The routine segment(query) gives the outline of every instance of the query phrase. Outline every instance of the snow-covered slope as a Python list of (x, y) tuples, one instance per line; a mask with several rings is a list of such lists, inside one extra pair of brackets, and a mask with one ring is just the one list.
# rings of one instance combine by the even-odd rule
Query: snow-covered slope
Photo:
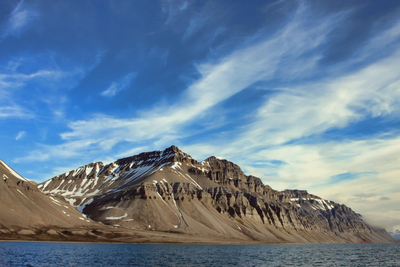
[(175, 174), (170, 178), (174, 182), (185, 182), (190, 183), (201, 189), (200, 185), (189, 176), (182, 168), (183, 161), (188, 165), (192, 166), (201, 164), (194, 160), (188, 155), (182, 152), (177, 148), (173, 146), (163, 151), (157, 151), (144, 153), (131, 157), (120, 159), (113, 163), (106, 165), (101, 162), (91, 163), (55, 177), (43, 183), (38, 185), (38, 188), (45, 193), (64, 197), (70, 204), (76, 207), (81, 207), (96, 197), (110, 195), (115, 195), (139, 183), (145, 182), (147, 178), (156, 173), (171, 173)]
[(102, 162), (92, 163), (53, 178), (37, 186), (45, 193), (54, 197), (62, 197), (91, 219), (121, 228), (167, 231), (176, 231), (216, 237), (271, 242), (389, 242), (394, 240), (386, 233), (376, 232), (348, 207), (326, 200), (302, 190), (293, 190), (277, 191), (266, 185), (257, 177), (245, 175), (238, 165), (224, 159), (211, 157), (200, 163), (174, 146), (161, 151), (149, 152), (118, 160), (105, 166)]

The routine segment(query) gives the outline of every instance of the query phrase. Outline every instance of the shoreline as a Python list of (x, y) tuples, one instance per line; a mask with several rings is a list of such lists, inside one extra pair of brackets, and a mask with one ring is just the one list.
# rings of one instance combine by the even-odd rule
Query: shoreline
[(302, 243), (296, 242), (274, 242), (251, 240), (223, 239), (216, 239), (204, 236), (185, 236), (184, 233), (178, 241), (172, 237), (166, 237), (162, 236), (157, 238), (147, 237), (121, 237), (117, 239), (110, 239), (104, 240), (104, 239), (88, 240), (89, 238), (82, 236), (72, 236), (68, 238), (52, 236), (19, 236), (15, 235), (6, 237), (4, 236), (0, 236), (0, 242), (34, 242), (57, 243), (77, 243), (100, 244), (137, 244), (144, 245), (142, 244), (157, 245), (312, 245), (335, 244), (381, 244), (390, 243), (399, 244), (400, 240), (393, 242), (357, 242), (359, 243), (351, 242), (306, 242)]

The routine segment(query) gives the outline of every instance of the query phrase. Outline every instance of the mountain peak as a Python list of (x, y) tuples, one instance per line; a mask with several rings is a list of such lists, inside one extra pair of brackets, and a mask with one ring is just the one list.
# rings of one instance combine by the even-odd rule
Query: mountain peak
[(223, 177), (223, 179), (235, 178), (242, 179), (246, 179), (245, 175), (239, 166), (232, 162), (228, 161), (228, 160), (213, 156), (211, 156), (203, 161), (202, 164), (214, 170), (220, 174), (216, 175), (219, 176)]
[(169, 147), (164, 150), (164, 152), (168, 152), (172, 151), (177, 153), (182, 152), (177, 146), (173, 145)]
[(169, 162), (181, 162), (187, 159), (192, 159), (191, 156), (183, 152), (176, 146), (172, 145), (164, 150), (161, 150), (149, 152), (143, 152), (137, 155), (132, 156), (120, 159), (118, 159), (114, 164), (120, 165), (124, 165), (129, 164), (135, 162), (140, 162), (143, 164), (148, 164), (155, 161), (162, 161), (162, 163)]

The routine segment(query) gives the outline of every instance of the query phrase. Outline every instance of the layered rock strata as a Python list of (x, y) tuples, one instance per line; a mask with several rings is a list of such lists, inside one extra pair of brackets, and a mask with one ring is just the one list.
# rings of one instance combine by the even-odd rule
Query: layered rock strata
[(298, 242), (303, 243), (314, 242), (391, 242), (391, 238), (386, 232), (382, 233), (371, 228), (353, 211), (344, 205), (325, 200), (304, 190), (291, 190), (277, 191), (266, 185), (257, 177), (245, 175), (239, 166), (227, 160), (211, 157), (200, 163), (187, 154), (173, 146), (164, 150), (145, 153), (122, 159), (110, 164), (92, 163), (53, 178), (37, 186), (45, 193), (51, 196), (62, 198), (93, 220), (120, 228), (180, 232), (198, 235), (266, 242)]

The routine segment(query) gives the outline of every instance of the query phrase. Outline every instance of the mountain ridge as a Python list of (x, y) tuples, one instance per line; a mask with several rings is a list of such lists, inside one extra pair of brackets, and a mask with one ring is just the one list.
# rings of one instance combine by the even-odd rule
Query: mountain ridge
[(348, 242), (392, 242), (391, 238), (388, 234), (375, 231), (347, 206), (323, 199), (304, 190), (291, 190), (277, 191), (262, 183), (261, 179), (251, 175), (245, 175), (239, 166), (229, 161), (212, 156), (200, 162), (183, 152), (175, 145), (164, 150), (147, 152), (117, 160), (111, 164), (92, 163), (55, 177), (37, 186), (48, 195), (63, 198), (93, 220), (119, 228), (164, 231), (175, 231), (199, 235), (267, 242), (293, 242), (306, 243), (325, 242), (329, 243)]

